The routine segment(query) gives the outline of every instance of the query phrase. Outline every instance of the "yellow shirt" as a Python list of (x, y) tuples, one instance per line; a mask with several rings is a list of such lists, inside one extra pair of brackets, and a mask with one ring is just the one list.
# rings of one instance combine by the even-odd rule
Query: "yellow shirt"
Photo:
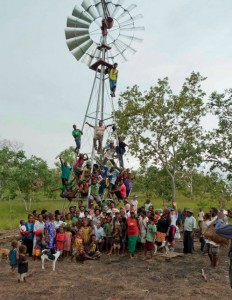
[(116, 81), (117, 80), (118, 70), (117, 69), (113, 69), (113, 67), (110, 71), (109, 75), (110, 79)]

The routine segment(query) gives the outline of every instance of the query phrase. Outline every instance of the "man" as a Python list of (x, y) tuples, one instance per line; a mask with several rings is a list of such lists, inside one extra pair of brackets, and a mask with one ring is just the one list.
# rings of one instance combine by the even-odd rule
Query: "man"
[[(206, 243), (206, 247), (208, 255), (210, 259), (211, 265), (211, 267), (215, 268), (217, 264), (219, 256), (219, 245), (214, 242), (210, 240), (206, 239), (205, 241)], [(208, 226), (217, 220), (218, 210), (215, 208), (211, 208), (210, 213), (211, 214), (211, 218), (210, 222), (207, 223)]]
[(110, 141), (110, 144), (105, 147), (105, 150), (107, 151), (105, 151), (103, 163), (105, 165), (108, 161), (112, 162), (110, 163), (115, 166), (116, 165), (114, 160), (115, 154), (115, 152), (114, 141)]
[(76, 147), (74, 151), (78, 154), (81, 146), (81, 135), (83, 135), (83, 132), (81, 130), (77, 129), (76, 125), (74, 123), (73, 128), (72, 135), (74, 138), (76, 145)]
[(72, 167), (69, 167), (67, 164), (67, 162), (63, 162), (62, 158), (60, 157), (59, 157), (61, 165), (61, 172), (62, 172), (61, 174), (62, 184), (65, 185), (67, 180), (68, 182), (69, 180), (69, 178), (71, 173)]
[(135, 194), (133, 197), (133, 200), (131, 200), (131, 204), (133, 205), (133, 209), (137, 212), (138, 204), (138, 195)]
[(117, 197), (118, 201), (123, 200), (126, 198), (126, 188), (123, 182), (123, 181), (122, 179), (119, 183), (118, 188), (115, 190), (110, 191), (110, 193), (115, 193), (116, 197)]
[(110, 88), (111, 92), (111, 96), (114, 97), (115, 97), (116, 85), (117, 85), (118, 73), (117, 66), (119, 65), (116, 63), (114, 63), (113, 68), (110, 69), (109, 74)]
[[(112, 124), (105, 126), (103, 123), (103, 121), (99, 121), (99, 126), (96, 127), (96, 137), (95, 135), (93, 140), (95, 149), (99, 154), (102, 150), (102, 143), (104, 135), (105, 130), (109, 127), (113, 125)], [(86, 124), (95, 129), (95, 126), (92, 125), (87, 122), (86, 123)], [(98, 148), (97, 145), (97, 140), (98, 142)]]
[(97, 225), (94, 225), (94, 233), (96, 237), (97, 246), (97, 250), (102, 251), (104, 245), (104, 241), (105, 233), (103, 227), (101, 225), (101, 221), (97, 221)]
[(183, 242), (184, 246), (183, 252), (186, 254), (190, 253), (191, 255), (193, 252), (193, 242), (196, 226), (196, 220), (193, 216), (193, 211), (190, 209), (186, 209), (186, 216), (184, 224), (184, 238)]

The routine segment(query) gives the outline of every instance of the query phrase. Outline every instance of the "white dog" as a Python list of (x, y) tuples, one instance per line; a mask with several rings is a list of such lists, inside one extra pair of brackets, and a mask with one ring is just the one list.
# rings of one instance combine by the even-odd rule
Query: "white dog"
[(41, 260), (42, 262), (42, 269), (46, 269), (44, 267), (44, 261), (47, 260), (52, 261), (53, 263), (53, 271), (55, 271), (55, 265), (57, 260), (62, 253), (62, 251), (58, 250), (54, 255), (53, 253), (53, 257), (54, 259), (51, 258), (50, 250), (46, 249), (44, 250), (42, 250)]
[(168, 249), (167, 242), (165, 241), (164, 240), (160, 246), (158, 246), (155, 244), (154, 243), (155, 251), (154, 249), (154, 254), (156, 254), (158, 249), (160, 249), (164, 248), (165, 249), (165, 253), (166, 255), (169, 251), (169, 247)]

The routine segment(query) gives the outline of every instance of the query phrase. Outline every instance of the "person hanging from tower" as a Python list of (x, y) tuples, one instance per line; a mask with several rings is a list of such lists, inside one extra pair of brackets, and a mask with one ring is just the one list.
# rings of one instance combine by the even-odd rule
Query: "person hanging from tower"
[(111, 97), (115, 97), (116, 85), (117, 85), (118, 73), (117, 66), (119, 65), (116, 63), (114, 63), (112, 68), (109, 71), (109, 79), (110, 83)]
[(125, 147), (129, 147), (128, 146), (125, 142), (124, 144), (125, 137), (121, 136), (119, 137), (118, 138), (118, 144), (115, 149), (118, 156), (119, 162), (119, 166), (123, 168), (124, 168), (124, 164), (123, 155), (124, 155), (126, 151)]
[[(107, 125), (104, 125), (103, 121), (100, 120), (99, 122), (99, 126), (96, 127), (96, 137), (95, 135), (93, 139), (94, 145), (94, 147), (97, 152), (98, 150), (98, 153), (101, 153), (102, 149), (102, 143), (104, 135), (105, 130), (109, 127), (113, 125), (112, 124), (105, 126)], [(92, 125), (87, 122), (86, 123), (87, 125), (95, 129), (95, 126)], [(97, 145), (97, 140), (98, 142), (98, 148)]]
[(83, 135), (83, 133), (79, 128), (78, 130), (75, 124), (73, 126), (72, 136), (74, 137), (76, 145), (76, 147), (74, 151), (78, 154), (81, 146), (81, 135)]

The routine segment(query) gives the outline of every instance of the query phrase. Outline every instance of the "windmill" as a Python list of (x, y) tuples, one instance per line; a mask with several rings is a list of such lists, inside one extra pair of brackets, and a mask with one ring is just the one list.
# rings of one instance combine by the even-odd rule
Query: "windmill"
[[(142, 18), (142, 14), (133, 14), (136, 5), (132, 4), (125, 8), (123, 5), (126, 0), (83, 0), (81, 7), (75, 6), (72, 12), (72, 16), (68, 17), (67, 22), (67, 26), (65, 29), (66, 42), (68, 47), (75, 59), (86, 64), (95, 74), (89, 99), (82, 127), (84, 134), (82, 141), (81, 152), (89, 153), (87, 149), (91, 149), (91, 171), (92, 171), (96, 153), (93, 143), (93, 137), (96, 137), (96, 129), (99, 121), (115, 123), (114, 105), (113, 98), (109, 96), (108, 80), (109, 76), (106, 71), (112, 68), (115, 62), (122, 62), (127, 61), (127, 52), (135, 53), (134, 44), (142, 42), (142, 39), (136, 36), (137, 32), (144, 30), (144, 27), (135, 25), (136, 21)], [(87, 120), (92, 123), (94, 129), (90, 132), (85, 124)]]

